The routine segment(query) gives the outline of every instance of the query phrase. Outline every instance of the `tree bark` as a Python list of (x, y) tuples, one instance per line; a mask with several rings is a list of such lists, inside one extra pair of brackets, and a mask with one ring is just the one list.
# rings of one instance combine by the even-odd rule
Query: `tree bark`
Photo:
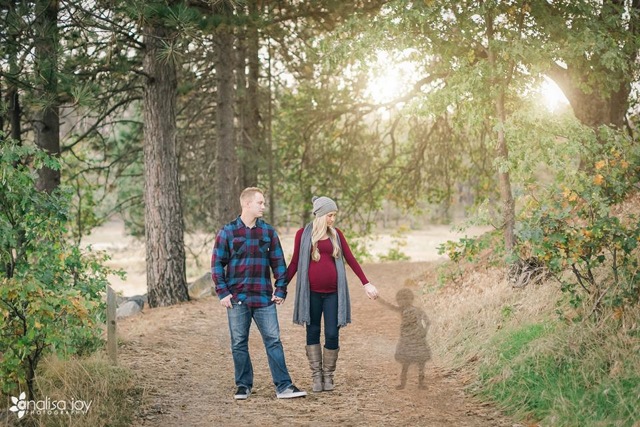
[[(505, 104), (505, 87), (510, 77), (501, 75), (497, 62), (496, 54), (492, 45), (494, 38), (493, 16), (489, 13), (486, 20), (487, 22), (487, 31), (486, 31), (488, 43), (487, 56), (491, 69), (494, 74), (493, 81), (493, 88), (495, 92), (495, 108), (497, 123), (496, 156), (500, 164), (508, 162), (509, 154), (505, 132), (506, 115)], [(515, 205), (510, 180), (510, 172), (504, 167), (499, 165), (498, 176), (502, 204), (503, 228), (503, 235), (504, 239), (506, 255), (508, 259), (512, 254), (515, 246)]]
[[(498, 174), (501, 198), (502, 205), (503, 225), (503, 234), (504, 238), (506, 255), (511, 255), (515, 246), (515, 205), (510, 182), (510, 173), (506, 170), (499, 170)], [(497, 147), (496, 150), (497, 158), (502, 162), (507, 162), (509, 158), (509, 153), (504, 129), (506, 118), (504, 100), (504, 93), (502, 88), (496, 100), (496, 111), (498, 118)]]
[[(263, 150), (261, 144), (263, 140), (260, 135), (259, 91), (258, 93), (260, 64), (259, 57), (259, 35), (256, 23), (251, 19), (247, 31), (247, 51), (246, 49), (248, 65), (246, 116), (244, 131), (245, 139), (244, 146), (246, 151), (250, 152), (248, 158), (252, 160), (248, 167), (246, 165), (245, 182), (248, 185), (257, 185), (258, 181), (258, 173), (261, 168), (261, 162)], [(251, 18), (257, 17), (259, 11), (256, 1), (249, 1), (249, 14)]]
[[(217, 54), (215, 67), (217, 88), (216, 97), (216, 132), (217, 136), (216, 153), (216, 220), (219, 226), (233, 219), (239, 212), (239, 195), (240, 189), (239, 172), (234, 124), (234, 70), (236, 61), (234, 59), (234, 39), (232, 27), (227, 23), (223, 23), (216, 30), (215, 36), (216, 42), (215, 46)], [(216, 11), (224, 16), (229, 17), (231, 13), (228, 5), (221, 3)]]
[(629, 95), (631, 91), (631, 77), (620, 76), (618, 89), (604, 94), (604, 89), (598, 86), (587, 92), (582, 88), (586, 87), (579, 82), (588, 77), (570, 67), (566, 69), (556, 65), (548, 71), (549, 76), (560, 88), (568, 99), (576, 117), (581, 123), (594, 129), (604, 125), (621, 128), (625, 125), (625, 120), (629, 105)]
[[(0, 145), (4, 144), (6, 139), (6, 138), (3, 132), (4, 132), (4, 115), (0, 113)], [(0, 76), (0, 102), (2, 99), (2, 76)]]
[(184, 230), (178, 173), (178, 162), (176, 144), (176, 114), (177, 80), (176, 65), (173, 58), (161, 58), (160, 51), (163, 41), (170, 39), (171, 33), (160, 24), (150, 24), (144, 31), (146, 48), (143, 63), (145, 72), (148, 77), (145, 84), (144, 101), (144, 185), (146, 257), (148, 300), (151, 307), (166, 306), (189, 300), (186, 279), (186, 273), (184, 239)]
[(21, 110), (18, 89), (13, 85), (9, 87), (7, 94), (10, 130), (9, 134), (11, 138), (15, 142), (20, 145), (22, 140), (21, 133)]
[[(9, 135), (12, 140), (18, 144), (22, 143), (22, 129), (21, 118), (22, 112), (20, 104), (20, 98), (16, 81), (20, 73), (20, 68), (18, 65), (18, 43), (16, 39), (16, 30), (9, 28), (5, 28), (7, 40), (6, 48), (9, 66), (9, 78), (6, 78), (7, 84), (6, 104), (7, 106), (8, 120), (10, 131)], [(7, 13), (11, 14), (15, 13), (15, 4), (13, 1), (8, 4), (8, 9)]]
[[(256, 186), (255, 180), (252, 180), (251, 155), (251, 141), (248, 132), (250, 128), (250, 120), (248, 116), (247, 71), (247, 27), (244, 26), (237, 29), (236, 68), (235, 72), (236, 80), (236, 98), (239, 132), (236, 134), (238, 147), (239, 179), (241, 187)], [(238, 7), (239, 13), (246, 14), (243, 4)]]
[[(36, 94), (41, 103), (41, 107), (35, 113), (33, 118), (35, 134), (35, 141), (36, 145), (51, 155), (60, 156), (59, 108), (57, 72), (58, 58), (57, 50), (59, 37), (58, 24), (58, 0), (39, 0), (36, 4), (36, 9), (34, 25), (35, 29), (35, 50)], [(59, 170), (44, 167), (38, 170), (38, 178), (36, 182), (36, 188), (41, 191), (51, 192), (60, 185), (61, 175)]]

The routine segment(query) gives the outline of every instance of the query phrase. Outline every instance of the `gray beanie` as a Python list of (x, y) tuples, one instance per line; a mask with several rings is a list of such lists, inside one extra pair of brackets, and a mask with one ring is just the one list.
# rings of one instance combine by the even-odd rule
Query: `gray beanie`
[(330, 198), (324, 196), (320, 197), (315, 196), (312, 198), (313, 206), (313, 214), (318, 217), (325, 215), (331, 212), (336, 212), (338, 209), (336, 203)]

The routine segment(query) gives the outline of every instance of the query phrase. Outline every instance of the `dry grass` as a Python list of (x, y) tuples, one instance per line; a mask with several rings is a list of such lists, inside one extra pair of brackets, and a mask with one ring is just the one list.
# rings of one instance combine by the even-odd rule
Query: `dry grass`
[(63, 360), (53, 357), (43, 360), (40, 371), (36, 379), (39, 392), (38, 400), (63, 401), (68, 410), (71, 402), (83, 401), (90, 408), (85, 413), (69, 411), (65, 413), (40, 413), (26, 417), (27, 424), (46, 427), (59, 426), (71, 427), (78, 426), (127, 426), (131, 424), (143, 393), (132, 373), (125, 368), (112, 365), (102, 354), (95, 354), (88, 358)]
[(449, 286), (433, 293), (425, 293), (423, 297), (424, 306), (432, 314), (433, 324), (430, 333), (436, 355), (448, 365), (457, 368), (465, 366), (469, 369), (469, 362), (478, 362), (482, 350), (494, 334), (509, 324), (525, 324), (538, 321), (543, 317), (551, 315), (555, 303), (560, 297), (560, 290), (550, 282), (515, 290), (506, 280), (504, 272), (498, 269), (489, 269), (485, 271), (470, 271), (461, 283), (453, 287)]
[(589, 307), (573, 308), (563, 302), (565, 298), (556, 282), (552, 281), (522, 289), (511, 288), (503, 272), (497, 269), (477, 271), (466, 269), (467, 273), (461, 282), (427, 292), (423, 295), (424, 305), (432, 319), (430, 342), (439, 362), (453, 371), (475, 392), (498, 403), (504, 410), (518, 419), (543, 425), (616, 425), (637, 427), (640, 423), (640, 411), (636, 408), (640, 395), (640, 307), (607, 312), (597, 323), (591, 320), (576, 322), (578, 312), (589, 312)]

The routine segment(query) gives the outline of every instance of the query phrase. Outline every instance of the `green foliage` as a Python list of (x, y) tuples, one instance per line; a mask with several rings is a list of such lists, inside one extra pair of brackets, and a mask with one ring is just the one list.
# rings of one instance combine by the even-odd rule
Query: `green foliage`
[[(335, 91), (336, 79), (329, 75), (319, 83), (301, 85), (297, 90), (280, 95), (281, 112), (274, 126), (274, 136), (280, 173), (277, 199), (289, 213), (301, 216), (300, 224), (307, 222), (311, 206), (311, 200), (313, 195), (326, 195), (336, 199), (340, 211), (340, 222), (346, 228), (357, 228), (360, 233), (368, 232), (373, 224), (376, 212), (380, 207), (386, 191), (386, 148), (375, 130), (369, 128), (359, 115), (357, 109), (350, 107), (352, 101), (347, 90)], [(378, 150), (371, 150), (372, 145), (378, 145)]]
[[(637, 303), (640, 296), (640, 267), (639, 263), (640, 221), (636, 213), (616, 214), (616, 209), (633, 192), (640, 179), (640, 147), (628, 138), (603, 129), (598, 142), (585, 143), (583, 158), (589, 159), (588, 164), (570, 180), (563, 179), (537, 191), (531, 190), (517, 231), (520, 242), (520, 253), (523, 258), (534, 257), (542, 260), (561, 282), (563, 290), (571, 294), (573, 305), (578, 306), (585, 297), (591, 304), (593, 313), (603, 305), (618, 306)], [(565, 275), (568, 270), (573, 275)]]
[[(70, 195), (61, 189), (49, 194), (35, 190), (36, 170), (44, 165), (54, 168), (59, 167), (58, 161), (37, 150), (5, 144), (0, 151), (0, 177), (3, 189), (0, 195), (0, 266), (2, 273), (0, 288), (0, 376), (3, 380), (0, 391), (7, 393), (26, 386), (33, 394), (32, 383), (37, 365), (44, 354), (53, 353), (61, 356), (91, 353), (101, 344), (99, 325), (104, 322), (105, 307), (101, 300), (111, 270), (103, 266), (106, 257), (83, 252), (78, 246), (68, 242), (67, 229), (70, 217)], [(32, 161), (35, 171), (25, 165), (28, 159)]]
[(350, 249), (356, 259), (360, 262), (365, 262), (373, 260), (373, 256), (367, 247), (368, 237), (359, 235), (350, 229), (342, 230), (349, 244)]
[(129, 234), (139, 237), (144, 236), (144, 223), (143, 178), (144, 171), (142, 146), (142, 124), (137, 122), (118, 127), (111, 144), (113, 154), (123, 159), (116, 169), (118, 181), (115, 191), (116, 195), (116, 206), (112, 209), (121, 214), (125, 223), (125, 227)]
[(498, 232), (494, 231), (474, 238), (464, 237), (456, 241), (449, 240), (439, 245), (437, 248), (439, 255), (446, 255), (452, 263), (444, 264), (440, 270), (438, 282), (445, 282), (451, 280), (456, 281), (462, 279), (465, 273), (465, 264), (481, 262), (480, 260), (488, 257), (488, 263), (494, 265), (504, 252), (503, 242)]
[(406, 237), (406, 233), (408, 230), (404, 227), (402, 227), (397, 230), (391, 235), (392, 239), (392, 245), (386, 254), (379, 255), (379, 260), (384, 262), (385, 261), (407, 261), (411, 259), (409, 256), (402, 252), (402, 248), (407, 245)]

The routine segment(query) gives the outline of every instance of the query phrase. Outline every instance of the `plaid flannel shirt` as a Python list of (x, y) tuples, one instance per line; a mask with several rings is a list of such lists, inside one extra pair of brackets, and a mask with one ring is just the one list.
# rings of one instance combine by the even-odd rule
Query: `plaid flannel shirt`
[(286, 299), (286, 265), (280, 241), (274, 228), (261, 219), (257, 219), (254, 228), (248, 228), (239, 217), (235, 220), (224, 226), (217, 235), (212, 254), (211, 263), (212, 278), (215, 284), (215, 290), (220, 300), (231, 294), (233, 300), (242, 304), (246, 304), (250, 307), (265, 307), (272, 304), (271, 298), (274, 294), (271, 279), (271, 270), (275, 280), (275, 296)]

